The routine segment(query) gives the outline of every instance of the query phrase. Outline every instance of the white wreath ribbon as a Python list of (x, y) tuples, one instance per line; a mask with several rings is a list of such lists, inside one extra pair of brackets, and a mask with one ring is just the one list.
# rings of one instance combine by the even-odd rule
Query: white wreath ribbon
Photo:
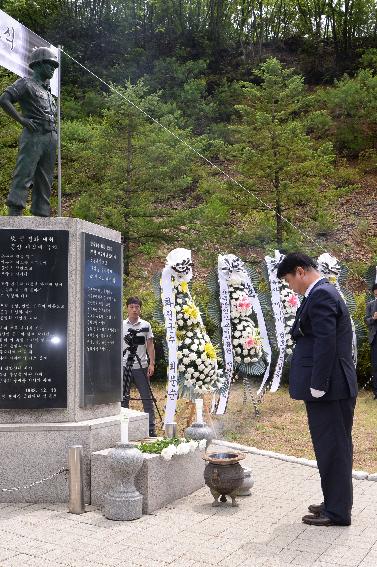
[(177, 358), (176, 320), (175, 301), (175, 294), (173, 290), (172, 279), (172, 270), (170, 266), (167, 266), (163, 269), (161, 279), (162, 301), (166, 332), (166, 338), (168, 349), (168, 371), (167, 398), (165, 412), (164, 423), (173, 423), (178, 395), (178, 381)]
[(224, 256), (218, 255), (218, 277), (220, 292), (221, 319), (222, 335), (222, 342), (225, 366), (224, 372), (226, 383), (226, 389), (220, 396), (216, 412), (219, 415), (224, 414), (226, 409), (234, 369), (233, 358), (232, 333), (231, 330), (230, 305), (229, 291), (227, 278), (222, 268)]
[(279, 352), (278, 359), (274, 371), (271, 388), (271, 392), (276, 392), (280, 384), (284, 364), (286, 345), (285, 323), (283, 309), (280, 294), (280, 284), (276, 274), (276, 269), (277, 265), (284, 257), (277, 249), (275, 252), (275, 257), (266, 256), (265, 260), (267, 267), (269, 280), (270, 284), (272, 309), (275, 321), (276, 336)]
[(162, 300), (166, 331), (166, 339), (168, 347), (168, 369), (167, 400), (165, 409), (164, 424), (173, 423), (178, 396), (178, 374), (177, 351), (176, 320), (175, 297), (175, 292), (173, 286), (173, 280), (180, 282), (183, 281), (189, 282), (192, 276), (191, 264), (191, 251), (183, 248), (177, 248), (170, 252), (166, 258), (166, 265), (162, 272), (161, 281)]

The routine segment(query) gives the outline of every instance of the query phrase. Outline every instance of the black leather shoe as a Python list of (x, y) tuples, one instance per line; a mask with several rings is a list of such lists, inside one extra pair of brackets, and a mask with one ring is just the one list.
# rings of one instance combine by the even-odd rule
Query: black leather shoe
[(305, 515), (302, 519), (303, 523), (310, 525), (317, 526), (332, 526), (337, 525), (346, 526), (350, 525), (351, 522), (335, 522), (325, 515), (321, 513), (320, 515)]
[(318, 505), (314, 504), (312, 504), (308, 506), (308, 510), (310, 513), (318, 516), (323, 511), (324, 507), (324, 503), (322, 503)]

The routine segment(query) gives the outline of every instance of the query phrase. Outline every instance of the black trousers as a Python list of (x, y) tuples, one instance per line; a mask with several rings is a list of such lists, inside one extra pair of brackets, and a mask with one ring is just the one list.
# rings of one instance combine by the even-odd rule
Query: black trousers
[(372, 373), (372, 384), (373, 392), (376, 396), (377, 394), (377, 333), (376, 333), (370, 346), (371, 348), (371, 353)]
[(153, 402), (149, 388), (147, 375), (146, 377), (147, 368), (143, 369), (132, 369), (131, 380), (126, 388), (125, 381), (125, 367), (123, 370), (123, 376), (124, 390), (123, 394), (124, 400), (122, 403), (122, 407), (129, 407), (129, 399), (131, 384), (134, 384), (138, 391), (142, 400), (144, 412), (149, 414), (149, 433), (155, 432), (155, 416)]
[(352, 470), (353, 455), (352, 432), (353, 419), (356, 397), (342, 400), (326, 401), (306, 401), (306, 407), (310, 432), (319, 470), (324, 500), (324, 513), (332, 520), (345, 525), (349, 525), (351, 521), (351, 512), (353, 501)]

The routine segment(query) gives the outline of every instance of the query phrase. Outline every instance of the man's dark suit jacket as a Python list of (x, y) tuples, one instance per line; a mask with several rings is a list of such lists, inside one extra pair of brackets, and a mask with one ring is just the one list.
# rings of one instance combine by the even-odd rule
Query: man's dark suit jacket
[[(296, 342), (291, 362), (289, 386), (290, 395), (293, 399), (309, 401), (324, 401), (344, 399), (357, 396), (357, 380), (355, 368), (352, 359), (352, 329), (350, 317), (347, 306), (336, 288), (326, 280), (322, 279), (314, 286), (305, 302), (298, 311), (291, 332)], [(311, 394), (310, 388), (327, 392), (324, 396), (315, 399)]]
[(376, 335), (377, 331), (377, 320), (373, 319), (373, 315), (377, 310), (377, 299), (367, 302), (366, 309), (365, 321), (368, 327), (368, 334), (369, 342), (372, 343), (375, 335)]

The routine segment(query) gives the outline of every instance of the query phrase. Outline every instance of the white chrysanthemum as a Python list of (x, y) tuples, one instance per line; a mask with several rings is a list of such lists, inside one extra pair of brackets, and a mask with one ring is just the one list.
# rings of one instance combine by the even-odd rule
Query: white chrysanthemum
[(189, 443), (181, 443), (176, 447), (176, 451), (177, 455), (184, 455), (189, 453), (191, 448), (190, 447)]
[(196, 360), (197, 356), (194, 352), (191, 352), (188, 357), (189, 357), (189, 358), (191, 361)]
[(190, 451), (193, 452), (197, 449), (199, 444), (198, 442), (194, 440), (190, 440), (188, 443), (189, 447), (190, 447)]
[(162, 448), (161, 455), (165, 460), (171, 460), (172, 456), (176, 454), (177, 452), (175, 445), (172, 444), (167, 447), (163, 449)]
[(184, 357), (183, 360), (184, 365), (188, 366), (187, 365), (191, 362), (190, 361), (188, 357)]

